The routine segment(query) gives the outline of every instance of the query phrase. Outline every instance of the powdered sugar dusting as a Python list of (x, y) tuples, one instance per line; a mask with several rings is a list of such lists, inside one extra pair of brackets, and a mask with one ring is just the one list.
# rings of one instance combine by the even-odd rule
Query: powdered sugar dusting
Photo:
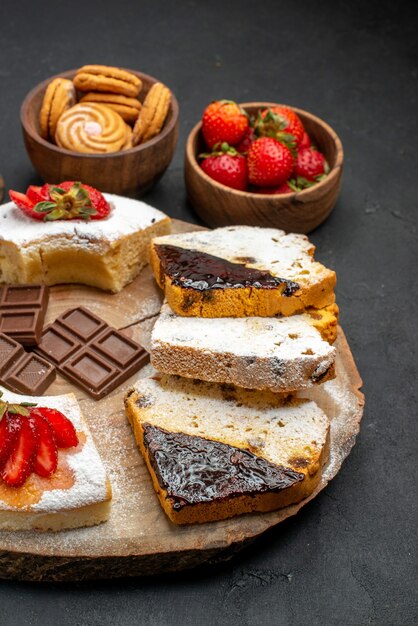
[(106, 250), (116, 241), (122, 237), (132, 234), (146, 228), (166, 218), (165, 214), (141, 201), (111, 194), (104, 194), (105, 198), (111, 203), (112, 209), (108, 217), (101, 220), (94, 220), (90, 221), (80, 220), (46, 222), (33, 219), (27, 216), (11, 202), (0, 206), (0, 241), (7, 241), (24, 248), (47, 239), (49, 245), (54, 246), (54, 238), (58, 245), (62, 245), (62, 241), (68, 239), (68, 246), (79, 245), (98, 247), (102, 250)]
[(248, 356), (287, 359), (303, 358), (305, 352), (309, 350), (318, 357), (335, 356), (335, 349), (322, 339), (318, 330), (314, 328), (312, 318), (307, 314), (273, 318), (259, 317), (235, 318), (214, 318), (182, 317), (174, 314), (168, 304), (164, 304), (153, 330), (152, 343), (168, 343), (198, 350), (208, 350), (219, 353), (229, 352), (243, 357)]
[(169, 235), (157, 238), (154, 243), (174, 245), (183, 248), (195, 250), (223, 258), (235, 263), (243, 263), (247, 266), (259, 269), (269, 270), (273, 275), (307, 284), (316, 281), (319, 275), (329, 271), (323, 266), (313, 260), (314, 247), (305, 235), (291, 233), (287, 234), (282, 230), (269, 228), (242, 226), (232, 226), (206, 231), (202, 231)]

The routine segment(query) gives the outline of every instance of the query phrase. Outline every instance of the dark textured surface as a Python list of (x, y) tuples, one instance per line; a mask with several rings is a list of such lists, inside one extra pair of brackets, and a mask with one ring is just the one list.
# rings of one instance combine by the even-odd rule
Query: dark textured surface
[(357, 445), (333, 483), (297, 516), (267, 534), (227, 564), (183, 574), (156, 578), (61, 586), (0, 583), (0, 624), (87, 626), (146, 624), (299, 626), (307, 624), (322, 626), (411, 626), (418, 622), (416, 537), (417, 519), (416, 486), (416, 361), (417, 243), (416, 182), (417, 84), (416, 25), (413, 2), (244, 2), (128, 2), (41, 2), (2, 0), (2, 31), (0, 121), (0, 170), (7, 186), (21, 190), (37, 180), (25, 154), (19, 128), (18, 107), (28, 89), (47, 76), (86, 63), (105, 63), (137, 68), (165, 81), (177, 94), (181, 110), (181, 134), (176, 156), (164, 179), (145, 199), (176, 217), (194, 220), (183, 193), (182, 166), (185, 137), (212, 98), (228, 97), (243, 101), (277, 100), (309, 110), (328, 121), (341, 137), (346, 152), (342, 195), (332, 216), (311, 236), (318, 249), (318, 259), (336, 270), (342, 322), (364, 381), (366, 409)]
[[(279, 492), (296, 484), (304, 479), (304, 475), (288, 467), (276, 465), (253, 453), (221, 442), (177, 432), (171, 432), (148, 423), (143, 423), (143, 443), (148, 452), (151, 465), (161, 488), (167, 492), (173, 510), (178, 511), (187, 506), (226, 500), (243, 495), (256, 495), (275, 491)], [(302, 468), (310, 462), (302, 457)]]

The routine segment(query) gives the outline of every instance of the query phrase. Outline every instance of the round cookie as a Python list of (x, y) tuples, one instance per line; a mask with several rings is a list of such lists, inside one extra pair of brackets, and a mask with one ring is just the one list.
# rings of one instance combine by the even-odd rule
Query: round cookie
[(58, 77), (50, 82), (45, 92), (39, 115), (40, 131), (41, 136), (45, 139), (54, 138), (57, 124), (60, 117), (64, 112), (75, 104), (76, 100), (76, 95), (74, 86), (72, 81), (64, 78)]
[(169, 89), (161, 83), (155, 83), (151, 88), (146, 97), (139, 115), (133, 130), (133, 144), (137, 145), (149, 140), (160, 132), (162, 128), (168, 113), (171, 97), (171, 93)]
[(123, 120), (120, 115), (105, 105), (94, 103), (78, 103), (62, 115), (58, 122), (55, 137), (56, 142), (59, 146), (72, 151), (86, 153), (107, 153), (119, 151), (127, 144), (131, 130)]
[(126, 124), (126, 131), (125, 142), (121, 149), (122, 150), (127, 150), (132, 148), (133, 147), (132, 140), (132, 131), (131, 127)]
[(137, 99), (119, 94), (112, 94), (96, 92), (89, 92), (80, 99), (80, 102), (94, 102), (103, 104), (111, 108), (119, 114), (127, 123), (134, 124), (138, 116), (142, 106), (141, 102)]
[(87, 65), (80, 68), (77, 72), (73, 80), (75, 86), (79, 91), (86, 92), (95, 91), (125, 95), (131, 97), (137, 97), (142, 87), (142, 82), (136, 75), (121, 69), (113, 67), (98, 65)]

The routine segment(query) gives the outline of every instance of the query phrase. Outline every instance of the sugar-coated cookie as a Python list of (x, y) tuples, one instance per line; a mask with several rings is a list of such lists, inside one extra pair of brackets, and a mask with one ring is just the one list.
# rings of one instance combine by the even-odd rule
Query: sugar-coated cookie
[(54, 138), (58, 120), (63, 113), (75, 104), (76, 100), (76, 95), (74, 86), (72, 81), (64, 78), (59, 77), (51, 81), (46, 89), (41, 108), (39, 118), (41, 136), (45, 139)]

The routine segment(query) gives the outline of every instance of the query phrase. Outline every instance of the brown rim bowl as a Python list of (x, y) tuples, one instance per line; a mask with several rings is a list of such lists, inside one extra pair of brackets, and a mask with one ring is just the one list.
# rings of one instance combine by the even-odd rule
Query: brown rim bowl
[[(28, 94), (21, 105), (21, 123), (25, 144), (30, 160), (41, 178), (46, 182), (57, 183), (66, 180), (77, 180), (93, 186), (102, 191), (125, 195), (140, 196), (150, 189), (161, 177), (171, 162), (177, 144), (179, 108), (176, 98), (172, 95), (169, 112), (163, 128), (157, 136), (143, 144), (127, 150), (104, 154), (87, 154), (66, 150), (40, 137), (39, 114), (45, 91), (50, 81), (57, 77), (73, 78), (77, 70), (69, 70), (51, 77), (36, 86)], [(142, 101), (157, 79), (146, 74), (128, 69), (144, 82), (138, 98)]]
[[(343, 149), (341, 141), (333, 129), (321, 119), (301, 109), (285, 105), (294, 110), (299, 116), (312, 142), (325, 156), (330, 167), (329, 175), (316, 185), (303, 191), (277, 195), (268, 195), (235, 190), (216, 182), (203, 172), (196, 157), (200, 153), (206, 151), (201, 130), (201, 123), (197, 124), (189, 134), (185, 154), (185, 181), (188, 197), (194, 209), (203, 221), (212, 227), (240, 224), (280, 228), (288, 232), (308, 233), (314, 229), (328, 217), (334, 206), (340, 191), (343, 162)], [(256, 114), (259, 109), (278, 104), (266, 102), (253, 102), (240, 105), (250, 114)]]

